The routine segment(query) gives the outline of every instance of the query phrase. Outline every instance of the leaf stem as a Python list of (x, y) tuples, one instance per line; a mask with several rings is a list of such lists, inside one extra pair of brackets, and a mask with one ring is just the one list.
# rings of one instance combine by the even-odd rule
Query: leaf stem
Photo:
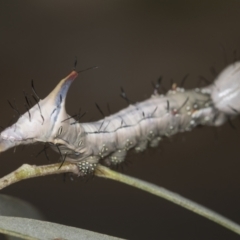
[(133, 187), (135, 187), (147, 192), (155, 195), (165, 199), (187, 209), (208, 219), (234, 232), (240, 235), (240, 225), (213, 211), (180, 195), (158, 186), (144, 181), (133, 177), (127, 176), (123, 174), (113, 171), (106, 167), (100, 165), (97, 169), (95, 175), (102, 177), (111, 179), (120, 182), (124, 183)]
[[(160, 197), (181, 206), (212, 221), (240, 235), (240, 225), (213, 211), (178, 194), (172, 192), (166, 189), (139, 179), (121, 174), (99, 164), (95, 171), (95, 176), (111, 179), (120, 182), (124, 183)], [(55, 164), (40, 166), (36, 166), (32, 165), (24, 164), (16, 170), (0, 179), (0, 190), (12, 184), (25, 179), (41, 176), (71, 172), (77, 175), (80, 173), (76, 164), (66, 162), (59, 168), (59, 163)]]

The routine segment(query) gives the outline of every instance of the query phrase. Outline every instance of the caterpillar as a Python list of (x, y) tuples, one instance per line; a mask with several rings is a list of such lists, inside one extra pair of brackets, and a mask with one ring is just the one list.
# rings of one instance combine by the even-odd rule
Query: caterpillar
[(28, 108), (26, 113), (20, 116), (16, 123), (2, 131), (0, 135), (0, 152), (22, 144), (31, 144), (36, 142), (49, 143), (53, 149), (61, 154), (62, 160), (76, 163), (79, 169), (79, 175), (83, 176), (93, 172), (99, 162), (108, 166), (119, 164), (123, 162), (129, 150), (134, 148), (137, 153), (143, 151), (149, 146), (154, 147), (158, 146), (159, 141), (164, 137), (169, 137), (177, 133), (191, 130), (199, 125), (220, 126), (228, 120), (235, 117), (240, 112), (240, 62), (235, 62), (223, 70), (211, 85), (203, 88), (197, 88), (190, 90), (179, 88), (175, 83), (172, 87), (165, 95), (158, 93), (157, 86), (151, 97), (144, 101), (129, 105), (128, 107), (114, 114), (95, 122), (84, 123), (80, 123), (80, 114), (74, 117), (67, 114), (65, 107), (65, 102), (68, 90), (70, 86), (77, 77), (79, 73), (74, 70), (68, 76), (61, 80), (52, 92), (45, 98), (41, 100), (36, 93), (32, 84), (32, 86), (36, 103), (32, 108)]

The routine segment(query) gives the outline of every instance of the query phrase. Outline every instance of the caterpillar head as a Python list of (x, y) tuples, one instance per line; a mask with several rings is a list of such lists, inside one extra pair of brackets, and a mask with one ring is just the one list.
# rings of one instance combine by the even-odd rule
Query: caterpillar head
[(55, 88), (45, 99), (41, 100), (24, 114), (20, 116), (17, 122), (3, 131), (0, 136), (0, 151), (4, 151), (12, 147), (22, 144), (27, 144), (35, 142), (50, 142), (54, 143), (54, 138), (59, 130), (60, 124), (63, 125), (61, 122), (69, 116), (66, 112), (65, 107), (65, 101), (68, 90), (70, 86), (73, 81), (78, 75), (77, 71), (72, 71), (66, 78), (62, 79), (58, 85)]
[(216, 108), (222, 112), (227, 115), (236, 115), (240, 113), (240, 62), (235, 62), (223, 70), (219, 75), (212, 86), (211, 93), (211, 97)]

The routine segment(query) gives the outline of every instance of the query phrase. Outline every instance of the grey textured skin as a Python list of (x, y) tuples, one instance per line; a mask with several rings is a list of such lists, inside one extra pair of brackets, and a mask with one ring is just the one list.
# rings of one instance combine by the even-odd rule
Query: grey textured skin
[(170, 136), (179, 132), (189, 131), (198, 125), (207, 125), (218, 126), (224, 123), (228, 118), (236, 115), (240, 109), (240, 62), (236, 62), (223, 70), (212, 85), (202, 89), (195, 89), (186, 91), (173, 85), (173, 88), (165, 95), (160, 95), (155, 91), (152, 97), (142, 102), (131, 105), (115, 114), (96, 122), (86, 123), (79, 123), (67, 114), (65, 108), (65, 101), (68, 89), (78, 73), (74, 71), (61, 81), (51, 93), (19, 118), (17, 122), (3, 131), (1, 134), (0, 145), (0, 151), (4, 151), (12, 147), (22, 144), (28, 144), (36, 142), (50, 143), (53, 149), (60, 152), (62, 156), (66, 161), (75, 162), (79, 165), (80, 175), (85, 175), (93, 171), (100, 161), (106, 165), (118, 164), (124, 160), (128, 150), (134, 148), (137, 152), (144, 151), (148, 145), (152, 147), (156, 147), (163, 136)]

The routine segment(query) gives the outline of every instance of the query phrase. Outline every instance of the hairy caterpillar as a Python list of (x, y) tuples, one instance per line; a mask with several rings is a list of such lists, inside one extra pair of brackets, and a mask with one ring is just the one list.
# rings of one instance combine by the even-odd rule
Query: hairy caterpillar
[(37, 142), (49, 143), (54, 150), (59, 152), (64, 160), (76, 163), (79, 168), (79, 175), (85, 175), (93, 171), (99, 162), (108, 165), (121, 163), (124, 159), (128, 150), (133, 148), (138, 152), (145, 150), (149, 144), (152, 147), (156, 147), (163, 136), (170, 136), (179, 132), (189, 131), (198, 125), (207, 125), (218, 126), (239, 113), (240, 109), (240, 62), (235, 62), (221, 72), (212, 85), (201, 89), (185, 90), (174, 85), (165, 95), (159, 95), (156, 88), (152, 97), (145, 101), (133, 104), (117, 113), (96, 122), (82, 123), (67, 114), (65, 108), (65, 101), (68, 90), (71, 84), (78, 75), (77, 71), (73, 71), (57, 85), (53, 91), (44, 99), (39, 101), (29, 110), (25, 114), (21, 115), (16, 123), (6, 129), (1, 133), (0, 146), (0, 151), (4, 151), (12, 147), (22, 144), (29, 144)]

